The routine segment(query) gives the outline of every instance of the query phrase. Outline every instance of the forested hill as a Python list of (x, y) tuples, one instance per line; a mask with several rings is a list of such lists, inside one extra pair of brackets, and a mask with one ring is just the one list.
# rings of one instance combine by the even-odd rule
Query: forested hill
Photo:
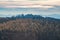
[(35, 20), (33, 19), (37, 20), (41, 20), (52, 21), (58, 21), (59, 23), (60, 19), (53, 18), (49, 17), (43, 17), (39, 15), (35, 15), (29, 14), (26, 15), (22, 14), (20, 15), (9, 17), (0, 17), (0, 23), (6, 22), (10, 20), (22, 19), (31, 19)]
[(49, 17), (45, 17), (45, 18), (39, 15), (35, 15), (30, 14), (26, 15), (22, 15), (14, 16), (10, 17), (0, 18), (0, 40), (60, 40), (60, 19), (51, 18)]

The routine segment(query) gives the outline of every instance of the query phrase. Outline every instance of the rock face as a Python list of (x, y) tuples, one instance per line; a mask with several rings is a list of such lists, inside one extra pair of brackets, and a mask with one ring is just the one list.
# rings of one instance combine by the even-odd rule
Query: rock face
[(60, 23), (56, 21), (52, 21), (40, 20), (26, 19), (15, 19), (17, 20), (12, 20), (2, 23), (0, 23), (0, 40), (60, 40)]

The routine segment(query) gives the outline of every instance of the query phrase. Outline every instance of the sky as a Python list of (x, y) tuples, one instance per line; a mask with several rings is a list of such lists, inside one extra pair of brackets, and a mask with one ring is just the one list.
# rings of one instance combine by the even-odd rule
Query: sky
[(36, 15), (34, 14), (39, 15), (43, 15), (43, 16), (56, 14), (60, 15), (60, 0), (0, 0), (0, 16), (8, 16), (22, 14), (33, 14)]

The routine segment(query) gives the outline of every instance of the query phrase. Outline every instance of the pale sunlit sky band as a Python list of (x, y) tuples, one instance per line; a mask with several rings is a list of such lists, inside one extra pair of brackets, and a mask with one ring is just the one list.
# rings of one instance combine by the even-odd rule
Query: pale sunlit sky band
[[(56, 14), (60, 14), (60, 0), (0, 0), (0, 14), (5, 14), (3, 13), (7, 14), (12, 14), (10, 15), (14, 14), (13, 15), (15, 14), (24, 13), (26, 14), (27, 13), (38, 14), (45, 15)], [(23, 9), (24, 10), (18, 9), (15, 8), (29, 8), (27, 10)], [(2, 8), (2, 9), (1, 10), (1, 8)], [(3, 10), (3, 8), (4, 8), (4, 9)], [(5, 9), (6, 8), (8, 9)], [(10, 10), (10, 8), (11, 8), (11, 9)], [(14, 9), (13, 10), (13, 8), (14, 8)], [(31, 8), (32, 8), (32, 9), (31, 10)], [(36, 9), (35, 10), (35, 8), (36, 8)], [(5, 12), (3, 12), (3, 11), (4, 11)]]

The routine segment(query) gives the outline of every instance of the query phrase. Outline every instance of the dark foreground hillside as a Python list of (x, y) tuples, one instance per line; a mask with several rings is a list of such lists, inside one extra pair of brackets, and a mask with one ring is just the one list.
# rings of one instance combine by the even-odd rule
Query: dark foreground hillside
[[(0, 19), (0, 22), (2, 22), (2, 23), (0, 23), (0, 40), (60, 40), (60, 20), (52, 19), (52, 18), (43, 18), (41, 17), (40, 19), (39, 18), (37, 19), (35, 18), (35, 19), (32, 19), (32, 18), (22, 18), (22, 19), (21, 18), (20, 19), (18, 18), (18, 19), (11, 20), (11, 19), (6, 19), (4, 20), (4, 17), (3, 20), (2, 19)], [(5, 21), (6, 20), (6, 21)]]

